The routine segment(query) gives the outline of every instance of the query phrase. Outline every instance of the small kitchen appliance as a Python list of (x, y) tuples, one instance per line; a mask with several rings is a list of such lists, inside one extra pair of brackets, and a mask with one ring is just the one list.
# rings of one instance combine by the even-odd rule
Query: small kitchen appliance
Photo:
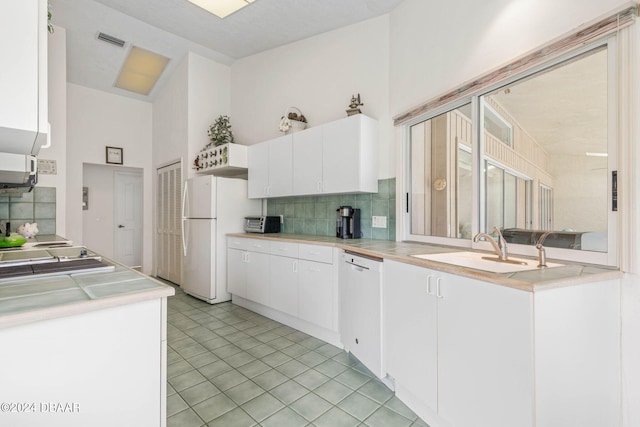
[(246, 216), (245, 219), (244, 229), (246, 232), (257, 233), (279, 233), (281, 230), (281, 224), (279, 216)]
[(336, 210), (337, 214), (336, 225), (336, 235), (338, 238), (349, 239), (353, 239), (362, 237), (360, 221), (360, 209), (355, 209), (350, 206), (342, 206)]

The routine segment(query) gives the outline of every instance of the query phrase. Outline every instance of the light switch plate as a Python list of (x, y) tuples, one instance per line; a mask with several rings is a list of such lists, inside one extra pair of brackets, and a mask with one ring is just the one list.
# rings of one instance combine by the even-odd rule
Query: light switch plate
[(373, 216), (372, 219), (372, 227), (375, 228), (387, 228), (387, 217), (385, 216)]

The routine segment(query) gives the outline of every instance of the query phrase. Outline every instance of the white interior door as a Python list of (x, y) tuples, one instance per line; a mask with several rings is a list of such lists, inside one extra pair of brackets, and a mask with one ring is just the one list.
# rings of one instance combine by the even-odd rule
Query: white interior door
[(115, 172), (114, 177), (115, 181), (114, 185), (115, 189), (114, 200), (115, 207), (114, 224), (114, 257), (116, 261), (130, 267), (140, 267), (142, 262), (142, 220), (143, 204), (142, 195), (143, 179), (141, 174), (124, 172)]
[(157, 276), (177, 284), (181, 284), (182, 266), (181, 203), (182, 185), (181, 166), (179, 162), (157, 169), (156, 223), (155, 262)]

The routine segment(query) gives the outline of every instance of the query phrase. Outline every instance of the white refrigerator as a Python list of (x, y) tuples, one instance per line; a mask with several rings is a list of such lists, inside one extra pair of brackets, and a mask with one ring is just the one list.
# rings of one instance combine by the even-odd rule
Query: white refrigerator
[(228, 301), (232, 298), (226, 288), (226, 233), (243, 232), (244, 216), (261, 215), (261, 201), (247, 199), (247, 181), (242, 179), (225, 178), (207, 175), (190, 179), (185, 182), (182, 201), (182, 242), (183, 246), (182, 287), (184, 292), (212, 304)]

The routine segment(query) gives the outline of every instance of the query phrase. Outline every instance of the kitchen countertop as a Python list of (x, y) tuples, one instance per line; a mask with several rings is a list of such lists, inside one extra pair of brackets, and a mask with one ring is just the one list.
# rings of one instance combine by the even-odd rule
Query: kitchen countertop
[[(571, 286), (611, 279), (618, 279), (622, 277), (622, 273), (617, 269), (565, 261), (559, 261), (563, 266), (510, 273), (495, 273), (434, 261), (417, 258), (411, 255), (431, 253), (462, 252), (472, 251), (466, 248), (449, 247), (413, 242), (402, 242), (381, 240), (363, 239), (346, 240), (333, 237), (279, 233), (278, 234), (234, 233), (227, 236), (246, 238), (262, 239), (331, 246), (365, 255), (397, 261), (470, 278), (531, 292), (535, 292), (567, 286)], [(518, 255), (518, 258), (532, 258)], [(489, 255), (494, 253), (485, 253)]]
[[(174, 295), (175, 291), (172, 287), (103, 257), (103, 261), (114, 266), (113, 271), (97, 272), (86, 272), (39, 277), (25, 277), (0, 282), (0, 329), (31, 322), (67, 316)], [(21, 251), (29, 250), (28, 248), (17, 249)]]

